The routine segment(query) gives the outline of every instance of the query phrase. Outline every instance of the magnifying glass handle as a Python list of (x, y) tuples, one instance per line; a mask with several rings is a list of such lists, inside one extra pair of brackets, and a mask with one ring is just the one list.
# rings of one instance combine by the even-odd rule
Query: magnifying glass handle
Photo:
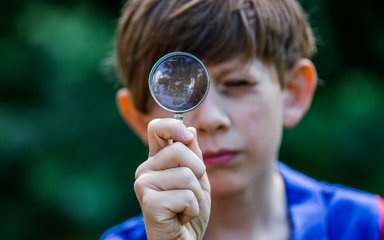
[(178, 120), (183, 123), (183, 118), (184, 120), (183, 113), (179, 113), (181, 112), (177, 113), (174, 114), (174, 118)]

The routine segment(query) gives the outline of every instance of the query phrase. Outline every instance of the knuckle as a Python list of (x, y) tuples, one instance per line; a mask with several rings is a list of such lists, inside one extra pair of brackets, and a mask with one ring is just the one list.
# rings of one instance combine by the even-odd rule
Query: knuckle
[(140, 176), (142, 172), (141, 166), (140, 166), (136, 169), (135, 174), (135, 179), (137, 180)]
[(148, 125), (148, 130), (153, 130), (155, 127), (156, 129), (156, 127), (159, 123), (160, 119), (154, 119), (150, 121)]
[(146, 173), (151, 171), (150, 162), (151, 162), (153, 157), (149, 157), (149, 158), (138, 166), (135, 172), (135, 179), (139, 179), (138, 178)]
[(139, 195), (142, 191), (143, 187), (142, 183), (138, 178), (134, 183), (134, 189), (136, 194)]
[(161, 121), (163, 120), (159, 119), (154, 119), (149, 122), (147, 127), (147, 131), (149, 135), (153, 135), (157, 133), (159, 129), (161, 129)]
[(135, 192), (140, 193), (142, 193), (144, 189), (148, 187), (148, 177), (145, 176), (147, 175), (143, 175), (136, 179), (136, 181), (134, 183), (134, 188)]
[(188, 190), (186, 192), (185, 190), (186, 197), (185, 195), (186, 199), (185, 197), (186, 204), (188, 204), (190, 206), (194, 206), (197, 200), (195, 194), (192, 192), (194, 191)]
[(184, 144), (180, 142), (175, 142), (171, 145), (170, 146), (171, 151), (173, 155), (174, 156), (175, 156), (177, 161), (181, 163), (182, 162), (186, 161), (189, 158), (185, 158), (188, 156), (189, 152), (189, 148)]
[(175, 153), (180, 154), (181, 154), (185, 151), (186, 147), (183, 143), (179, 142), (175, 142), (171, 145), (172, 147), (174, 149), (172, 149)]
[(150, 194), (146, 194), (142, 197), (141, 206), (141, 207), (143, 210), (144, 211), (148, 210), (151, 211), (155, 209), (157, 209), (157, 203), (156, 198), (152, 197)]
[(192, 170), (186, 167), (182, 167), (178, 170), (180, 170), (180, 175), (183, 176), (179, 178), (180, 183), (183, 187), (184, 186), (189, 189), (193, 189), (195, 188), (197, 179)]
[(144, 214), (150, 214), (154, 211), (160, 207), (161, 203), (158, 198), (158, 194), (154, 191), (148, 186), (148, 179), (151, 177), (141, 177), (137, 180), (136, 180), (134, 184), (135, 192), (141, 208)]
[(197, 163), (196, 164), (194, 170), (195, 175), (199, 180), (204, 175), (206, 171), (206, 167), (204, 163), (200, 160), (195, 162)]
[(142, 176), (145, 171), (145, 162), (143, 163), (136, 169), (135, 174), (135, 179), (137, 179), (141, 176)]
[(145, 189), (142, 194), (139, 200), (140, 206), (143, 212), (143, 213), (148, 214), (153, 214), (153, 213), (158, 211), (160, 208), (164, 208), (165, 204), (164, 206), (165, 203), (160, 196), (161, 196), (157, 191), (153, 191), (149, 189)]
[(201, 162), (199, 171), (197, 173), (197, 177), (198, 179), (202, 178), (206, 171), (206, 167), (204, 163), (202, 162)]
[(185, 176), (185, 178), (187, 183), (191, 183), (193, 180), (194, 177), (195, 179), (195, 176), (193, 172), (190, 168), (186, 167), (180, 167), (180, 171), (183, 176)]
[[(199, 179), (203, 176), (206, 171), (206, 167), (202, 160), (198, 158), (199, 157), (191, 152), (190, 152), (189, 148), (182, 143), (180, 142), (174, 142), (170, 147), (175, 160), (176, 161), (178, 162), (179, 166), (188, 166), (190, 170), (194, 173), (195, 176)], [(196, 159), (189, 157), (186, 156), (189, 154), (196, 156)], [(195, 160), (197, 161), (192, 161)]]

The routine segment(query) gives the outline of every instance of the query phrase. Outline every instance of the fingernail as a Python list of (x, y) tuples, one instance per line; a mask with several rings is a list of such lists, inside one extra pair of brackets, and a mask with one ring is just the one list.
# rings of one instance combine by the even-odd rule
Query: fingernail
[(184, 131), (184, 138), (187, 139), (192, 139), (194, 136), (191, 132), (187, 130), (188, 131)]

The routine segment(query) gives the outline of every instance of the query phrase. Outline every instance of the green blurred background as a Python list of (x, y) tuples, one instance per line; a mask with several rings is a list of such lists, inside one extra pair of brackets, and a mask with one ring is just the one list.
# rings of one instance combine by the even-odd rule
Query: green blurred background
[[(1, 3), (0, 12), (0, 239), (97, 239), (105, 229), (140, 211), (132, 189), (135, 168), (146, 156), (146, 150), (120, 118), (115, 108), (114, 95), (119, 86), (111, 69), (105, 66), (106, 59), (112, 52), (114, 31), (123, 1), (83, 0), (56, 1), (40, 0), (15, 0)], [(321, 180), (343, 184), (384, 195), (384, 145), (383, 109), (384, 103), (384, 33), (383, 1), (371, 0), (360, 1), (302, 0), (303, 7), (310, 13), (310, 20), (318, 39), (318, 53), (314, 59), (322, 82), (318, 89), (312, 108), (304, 120), (297, 128), (286, 131), (280, 158), (295, 168)]]

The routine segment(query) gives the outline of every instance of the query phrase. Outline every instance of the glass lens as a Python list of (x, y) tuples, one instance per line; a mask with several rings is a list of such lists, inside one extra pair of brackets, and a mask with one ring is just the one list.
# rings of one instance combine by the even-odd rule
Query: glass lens
[(149, 85), (150, 91), (157, 104), (169, 111), (176, 113), (181, 113), (189, 111), (198, 106), (204, 100), (209, 88), (209, 78), (207, 70), (201, 61), (191, 54), (180, 52), (176, 52), (165, 55), (152, 68), (149, 80)]

